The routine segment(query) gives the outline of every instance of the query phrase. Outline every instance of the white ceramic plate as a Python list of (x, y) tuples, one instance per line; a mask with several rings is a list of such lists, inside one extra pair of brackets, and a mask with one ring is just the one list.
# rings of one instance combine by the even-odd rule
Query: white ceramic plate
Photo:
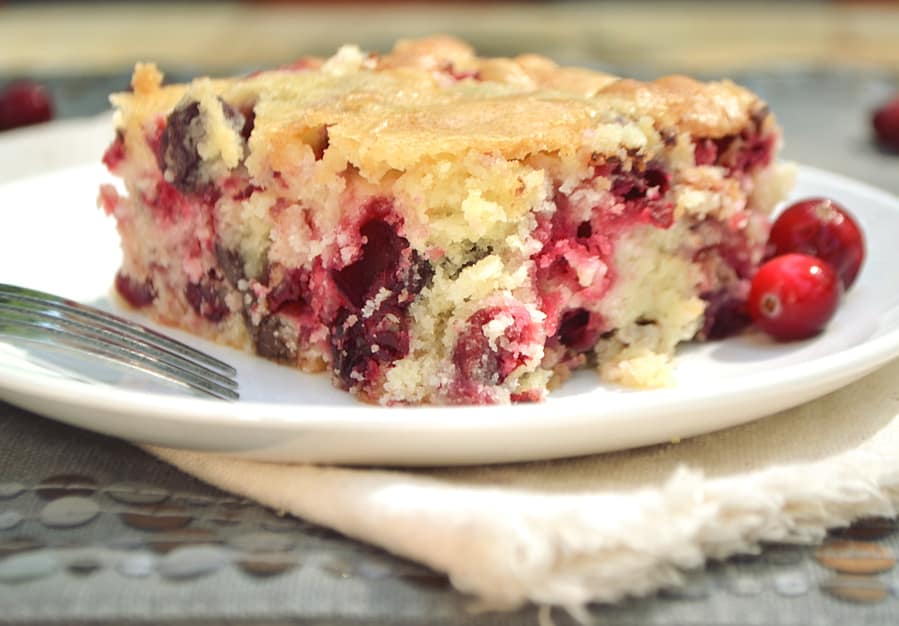
[[(592, 372), (580, 372), (543, 404), (461, 408), (383, 408), (367, 406), (332, 388), (324, 375), (306, 375), (167, 329), (171, 334), (232, 363), (238, 368), (242, 400), (231, 403), (201, 399), (155, 380), (108, 365), (0, 339), (0, 398), (61, 421), (139, 442), (214, 451), (264, 460), (407, 465), (490, 463), (579, 455), (668, 441), (733, 426), (807, 401), (850, 383), (899, 354), (899, 249), (894, 240), (899, 228), (899, 200), (885, 192), (821, 171), (802, 167), (795, 196), (824, 195), (844, 202), (859, 217), (868, 238), (869, 257), (860, 277), (825, 334), (808, 341), (778, 345), (755, 333), (712, 344), (687, 346), (679, 352), (676, 389), (634, 392), (602, 385)], [(88, 164), (0, 184), (0, 281), (22, 284), (109, 308), (108, 291), (120, 257), (113, 224), (95, 206), (97, 185), (107, 177), (100, 165)], [(32, 155), (67, 149), (51, 129), (0, 143), (0, 165)]]

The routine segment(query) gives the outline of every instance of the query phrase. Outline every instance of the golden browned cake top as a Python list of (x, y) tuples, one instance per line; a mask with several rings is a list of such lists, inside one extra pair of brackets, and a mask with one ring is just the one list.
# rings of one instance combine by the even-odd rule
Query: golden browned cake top
[(740, 131), (761, 104), (752, 93), (728, 81), (703, 83), (678, 75), (644, 83), (579, 68), (563, 68), (543, 57), (528, 55), (513, 58), (479, 58), (466, 44), (446, 36), (399, 42), (387, 55), (367, 55), (352, 47), (344, 47), (331, 59), (306, 58), (292, 67), (226, 80), (199, 79), (188, 85), (161, 86), (162, 76), (152, 65), (138, 65), (133, 80), (134, 93), (117, 94), (112, 99), (121, 112), (121, 126), (146, 125), (148, 120), (167, 113), (187, 94), (198, 98), (213, 93), (236, 109), (254, 108), (255, 122), (249, 150), (267, 154), (266, 161), (273, 168), (294, 157), (297, 142), (306, 142), (316, 129), (327, 128), (330, 159), (350, 160), (361, 171), (377, 175), (473, 151), (515, 159), (542, 152), (564, 153), (589, 144), (598, 127), (632, 125), (675, 134), (687, 132), (696, 137), (719, 137)]

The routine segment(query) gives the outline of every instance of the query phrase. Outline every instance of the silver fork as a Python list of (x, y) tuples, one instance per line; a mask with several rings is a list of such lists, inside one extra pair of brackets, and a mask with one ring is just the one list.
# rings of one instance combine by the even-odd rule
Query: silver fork
[(12, 336), (49, 343), (56, 343), (123, 364), (220, 399), (238, 400), (236, 370), (231, 366), (151, 329), (96, 308), (50, 294), (21, 287), (0, 283), (0, 335)]

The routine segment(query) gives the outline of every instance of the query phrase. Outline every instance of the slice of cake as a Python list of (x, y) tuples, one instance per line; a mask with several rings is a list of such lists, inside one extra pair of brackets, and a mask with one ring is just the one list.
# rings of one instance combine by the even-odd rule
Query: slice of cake
[(125, 257), (115, 283), (121, 298), (158, 320), (306, 371), (328, 370), (335, 384), (369, 401), (390, 404), (500, 403), (539, 400), (574, 368), (594, 366), (605, 380), (643, 388), (670, 384), (672, 354), (678, 342), (726, 335), (744, 323), (743, 302), (766, 241), (769, 212), (790, 187), (789, 172), (774, 161), (780, 133), (763, 101), (730, 82), (702, 83), (675, 75), (644, 84), (582, 69), (563, 68), (542, 57), (479, 58), (459, 40), (435, 38), (401, 42), (383, 57), (346, 46), (330, 59), (307, 58), (287, 67), (227, 80), (198, 79), (189, 84), (165, 86), (155, 66), (138, 65), (131, 92), (114, 95), (118, 132), (103, 161), (126, 184), (127, 196), (104, 185), (99, 202), (117, 221)]

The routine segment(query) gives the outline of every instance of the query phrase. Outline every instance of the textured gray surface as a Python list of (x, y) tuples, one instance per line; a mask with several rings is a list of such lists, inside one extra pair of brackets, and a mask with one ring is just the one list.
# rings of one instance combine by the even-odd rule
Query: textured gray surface
[[(452, 590), (442, 576), (299, 520), (287, 518), (204, 485), (123, 442), (62, 425), (0, 403), (0, 514), (17, 513), (22, 519), (16, 526), (0, 529), (0, 616), (0, 623), (184, 623), (279, 624), (296, 620), (312, 624), (470, 624), (476, 626), (537, 623), (536, 609), (526, 609), (513, 614), (469, 614), (470, 600)], [(891, 624), (899, 613), (899, 573), (894, 568), (869, 580), (889, 588), (880, 602), (859, 604), (835, 599), (822, 589), (835, 575), (817, 562), (809, 549), (780, 545), (768, 547), (761, 555), (712, 564), (691, 576), (686, 587), (616, 607), (592, 607), (592, 612), (606, 624), (723, 624)], [(74, 528), (50, 527), (42, 519), (42, 512), (65, 499), (98, 504), (99, 514)], [(262, 577), (248, 573), (240, 564), (249, 560), (288, 565), (286, 571)], [(876, 542), (895, 551), (899, 535), (894, 529)], [(557, 610), (553, 616), (558, 625), (574, 623)]]
[[(442, 576), (314, 526), (272, 512), (210, 488), (123, 442), (67, 427), (0, 402), (0, 623), (131, 624), (467, 624), (476, 625), (537, 624), (537, 611), (531, 607), (513, 614), (470, 614), (470, 599), (453, 591)], [(899, 624), (899, 573), (895, 568), (861, 579), (877, 601), (854, 602), (838, 599), (824, 589), (834, 582), (835, 574), (817, 562), (811, 549), (771, 545), (759, 556), (712, 564), (691, 576), (685, 588), (614, 607), (591, 608), (602, 624), (791, 625)], [(898, 85), (888, 75), (796, 70), (776, 74), (732, 76), (766, 97), (785, 128), (785, 156), (899, 193), (899, 157), (882, 154), (869, 139), (868, 113)], [(107, 92), (128, 80), (123, 76), (89, 79), (61, 79), (53, 84), (63, 118), (103, 111)], [(870, 540), (895, 552), (899, 546), (896, 530)], [(575, 623), (559, 611), (552, 612), (558, 625)]]

